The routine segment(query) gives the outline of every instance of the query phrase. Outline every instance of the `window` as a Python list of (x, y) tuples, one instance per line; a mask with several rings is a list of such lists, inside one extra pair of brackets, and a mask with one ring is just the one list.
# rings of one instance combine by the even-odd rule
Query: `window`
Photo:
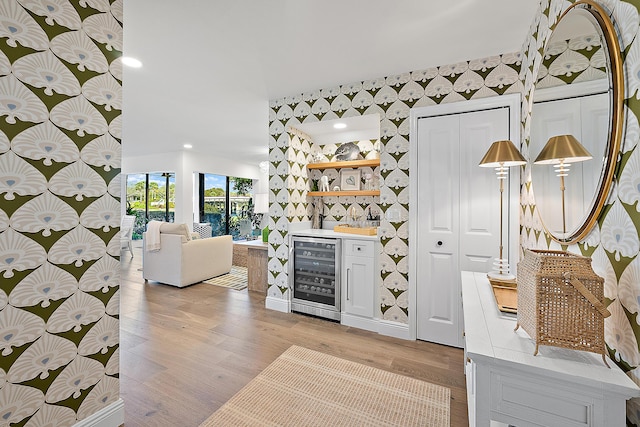
[(234, 240), (244, 239), (253, 233), (251, 220), (253, 211), (252, 190), (252, 179), (210, 174), (199, 174), (200, 223), (211, 223), (213, 236), (231, 234)]
[(175, 214), (175, 174), (170, 172), (156, 173), (148, 174), (148, 215), (147, 214), (148, 221), (155, 220), (169, 222), (174, 222)]
[(136, 215), (136, 221), (134, 226), (133, 239), (142, 239), (142, 233), (145, 231), (147, 222), (151, 220), (156, 220), (168, 222), (173, 222), (175, 215), (175, 174), (171, 172), (166, 172), (162, 173), (140, 174), (128, 174), (126, 177), (126, 213), (130, 215)]

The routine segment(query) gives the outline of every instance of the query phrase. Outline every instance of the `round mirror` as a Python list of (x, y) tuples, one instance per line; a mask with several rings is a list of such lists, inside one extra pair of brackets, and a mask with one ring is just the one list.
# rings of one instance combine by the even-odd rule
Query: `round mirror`
[(624, 91), (621, 55), (615, 30), (607, 12), (600, 6), (590, 0), (582, 0), (569, 7), (561, 17), (544, 49), (543, 60), (534, 89), (529, 147), (533, 190), (537, 209), (544, 227), (553, 239), (563, 244), (572, 244), (584, 238), (594, 226), (607, 198), (611, 185), (622, 134), (623, 120), (622, 100)]

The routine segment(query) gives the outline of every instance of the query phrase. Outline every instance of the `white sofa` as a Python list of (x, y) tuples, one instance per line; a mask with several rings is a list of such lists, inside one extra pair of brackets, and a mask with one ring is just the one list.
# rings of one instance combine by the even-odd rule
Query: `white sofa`
[(217, 276), (230, 272), (232, 264), (233, 250), (232, 236), (228, 235), (203, 239), (187, 240), (184, 235), (160, 233), (160, 250), (155, 252), (147, 252), (146, 247), (146, 231), (143, 235), (143, 277), (145, 281), (151, 280), (179, 287), (184, 287)]

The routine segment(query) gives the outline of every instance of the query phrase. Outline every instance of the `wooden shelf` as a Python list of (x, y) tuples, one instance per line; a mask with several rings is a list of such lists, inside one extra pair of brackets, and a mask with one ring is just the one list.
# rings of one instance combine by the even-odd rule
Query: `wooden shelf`
[(307, 169), (325, 169), (334, 168), (338, 169), (343, 168), (371, 167), (380, 166), (380, 159), (368, 159), (366, 160), (360, 160), (346, 161), (334, 162), (312, 163), (307, 164)]
[(352, 190), (350, 191), (310, 191), (306, 194), (309, 196), (316, 196), (320, 197), (325, 196), (380, 196), (380, 190)]
[[(366, 159), (364, 160), (359, 160), (335, 162), (311, 163), (306, 165), (308, 169), (329, 169), (333, 168), (337, 169), (346, 168), (375, 167), (380, 165), (380, 159)], [(310, 191), (306, 194), (313, 197), (334, 196), (380, 196), (380, 190), (351, 190), (349, 191)]]

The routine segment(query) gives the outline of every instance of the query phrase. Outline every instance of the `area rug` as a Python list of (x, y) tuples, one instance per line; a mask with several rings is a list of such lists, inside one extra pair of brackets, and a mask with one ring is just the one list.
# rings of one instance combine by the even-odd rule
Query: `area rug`
[(233, 265), (231, 269), (230, 273), (219, 276), (203, 281), (203, 283), (230, 288), (236, 290), (242, 290), (247, 288), (247, 268)]
[(293, 345), (206, 420), (199, 427), (242, 426), (394, 426), (449, 427), (450, 417), (450, 389), (367, 366)]

